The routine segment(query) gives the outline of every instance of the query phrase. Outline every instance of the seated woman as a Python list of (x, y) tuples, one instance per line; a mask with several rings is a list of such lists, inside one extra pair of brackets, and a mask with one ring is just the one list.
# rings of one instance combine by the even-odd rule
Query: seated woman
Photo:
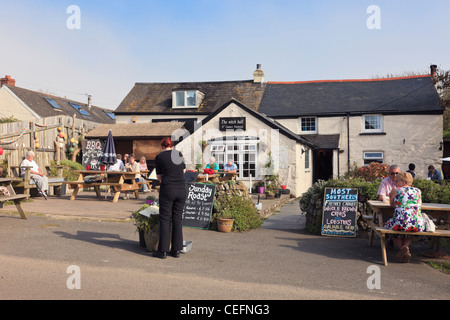
[[(386, 222), (385, 227), (389, 229), (398, 231), (415, 232), (423, 231), (425, 230), (423, 218), (421, 212), (421, 206), (422, 202), (421, 197), (421, 192), (419, 189), (412, 187), (413, 179), (410, 173), (402, 172), (396, 176), (396, 187), (390, 192), (390, 203), (394, 208), (394, 216)], [(396, 257), (400, 262), (409, 262), (411, 255), (409, 251), (409, 247), (412, 241), (412, 237), (404, 235), (393, 235), (394, 244), (400, 249)]]
[[(140, 174), (140, 167), (139, 163), (135, 161), (135, 157), (134, 154), (132, 154), (128, 156), (128, 161), (130, 162), (126, 164), (125, 167), (129, 172), (134, 172), (135, 174), (135, 181), (138, 182), (145, 182), (145, 180)], [(150, 192), (149, 188), (145, 183), (143, 186), (143, 191), (146, 192)], [(125, 191), (125, 195), (122, 199), (129, 199), (129, 196), (127, 191)], [(132, 183), (132, 181), (128, 180), (123, 181), (126, 183)]]
[(210, 164), (209, 162), (206, 166), (207, 169), (211, 169), (214, 170), (214, 174), (215, 173), (219, 170), (219, 165), (215, 162), (215, 158), (213, 157), (210, 158)]

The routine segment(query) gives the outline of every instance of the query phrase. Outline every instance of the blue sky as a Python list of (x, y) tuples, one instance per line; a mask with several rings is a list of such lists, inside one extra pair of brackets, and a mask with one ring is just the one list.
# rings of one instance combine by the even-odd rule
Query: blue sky
[[(16, 79), (16, 86), (47, 92), (81, 101), (87, 100), (86, 94), (92, 94), (93, 104), (114, 110), (136, 82), (221, 81), (251, 79), (257, 63), (261, 64), (268, 81), (301, 81), (305, 80), (369, 78), (412, 71), (428, 74), (430, 64), (436, 64), (443, 69), (450, 70), (450, 24), (448, 20), (450, 0), (415, 1), (341, 0), (292, 1), (288, 0), (236, 0), (149, 1), (79, 0), (62, 1), (46, 0), (22, 0), (12, 1), (0, 0), (0, 22), (3, 26), (0, 30), (0, 76), (9, 75)], [(66, 22), (73, 16), (66, 10), (71, 4), (80, 7), (80, 29), (68, 30)], [(368, 29), (366, 22), (372, 16), (366, 10), (371, 4), (380, 7), (380, 29)]]

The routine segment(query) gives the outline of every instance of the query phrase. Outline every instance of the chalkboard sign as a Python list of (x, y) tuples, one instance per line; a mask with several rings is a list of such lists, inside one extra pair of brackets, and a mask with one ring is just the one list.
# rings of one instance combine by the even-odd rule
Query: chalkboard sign
[(325, 191), (323, 208), (322, 229), (322, 235), (332, 236), (356, 237), (356, 216), (358, 204), (358, 190), (350, 188), (326, 188)]
[(101, 154), (104, 142), (101, 140), (96, 139), (90, 140), (86, 139), (83, 143), (82, 154), (82, 164), (85, 168), (90, 165), (91, 170), (100, 170), (100, 164), (98, 161), (98, 159)]
[(215, 185), (196, 183), (186, 183), (187, 198), (185, 204), (182, 218), (183, 226), (204, 229), (208, 229), (210, 224), (210, 220), (213, 204), (215, 193)]

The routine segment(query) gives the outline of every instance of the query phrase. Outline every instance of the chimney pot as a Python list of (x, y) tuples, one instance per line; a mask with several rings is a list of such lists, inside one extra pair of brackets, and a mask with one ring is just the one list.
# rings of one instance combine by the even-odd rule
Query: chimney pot
[(431, 77), (435, 84), (436, 82), (437, 84), (438, 79), (437, 78), (437, 65), (431, 65), (430, 67), (431, 71), (430, 73)]
[(1, 78), (0, 81), (0, 87), (4, 85), (6, 85), (14, 87), (15, 85), (16, 80), (12, 78), (11, 77), (10, 75), (6, 75), (5, 78)]

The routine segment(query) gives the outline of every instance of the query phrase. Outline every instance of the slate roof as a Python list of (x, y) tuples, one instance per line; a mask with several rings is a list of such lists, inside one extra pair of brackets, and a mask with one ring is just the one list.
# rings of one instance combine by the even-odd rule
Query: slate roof
[[(47, 117), (61, 115), (66, 115), (71, 116), (75, 113), (77, 118), (99, 123), (114, 123), (116, 122), (105, 113), (107, 112), (113, 112), (113, 110), (105, 109), (98, 107), (92, 105), (90, 110), (85, 102), (84, 103), (60, 97), (50, 95), (14, 86), (6, 86), (11, 91), (30, 108), (41, 117)], [(90, 115), (84, 115), (79, 112), (72, 106), (68, 103), (73, 103), (82, 107)], [(62, 108), (58, 110), (52, 107), (46, 99), (50, 99), (57, 103)]]
[(437, 92), (429, 75), (385, 79), (326, 81), (287, 82), (268, 82), (258, 111), (272, 117), (327, 116), (351, 114), (355, 115), (371, 113), (390, 114), (416, 114), (443, 113)]
[(123, 124), (103, 124), (96, 127), (86, 134), (86, 138), (92, 139), (95, 138), (107, 138), (110, 129), (114, 138), (114, 139), (127, 138), (147, 138), (152, 137), (154, 138), (170, 136), (177, 130), (183, 128), (184, 123), (179, 122), (163, 122), (159, 123), (145, 123)]
[[(257, 110), (261, 100), (266, 84), (264, 83), (254, 83), (252, 79), (243, 81), (203, 82), (162, 83), (136, 83), (132, 89), (115, 111), (115, 114), (161, 113), (184, 114), (210, 114), (232, 99), (236, 99), (242, 102), (250, 109)], [(205, 96), (199, 108), (185, 109), (172, 109), (172, 92), (179, 90), (200, 90)]]

